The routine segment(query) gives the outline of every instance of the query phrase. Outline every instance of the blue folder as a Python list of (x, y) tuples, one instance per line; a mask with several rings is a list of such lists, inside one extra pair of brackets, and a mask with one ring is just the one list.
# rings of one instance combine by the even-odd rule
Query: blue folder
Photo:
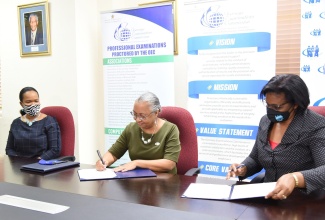
[(79, 162), (67, 161), (66, 162), (49, 165), (40, 164), (38, 163), (39, 162), (35, 163), (24, 165), (20, 168), (22, 171), (26, 171), (39, 173), (43, 173), (43, 174), (52, 172), (69, 168), (79, 166), (80, 163)]
[(117, 177), (115, 177), (119, 179), (130, 178), (149, 177), (155, 177), (157, 176), (154, 172), (149, 169), (141, 168), (136, 168), (136, 169), (124, 172), (116, 172)]
[(81, 179), (79, 175), (80, 182), (81, 181), (85, 181), (98, 180), (103, 180), (118, 179), (135, 178), (142, 178), (151, 177), (155, 177), (157, 176), (154, 172), (149, 169), (143, 168), (136, 168), (136, 169), (124, 172), (116, 172), (116, 176), (114, 177), (99, 179)]

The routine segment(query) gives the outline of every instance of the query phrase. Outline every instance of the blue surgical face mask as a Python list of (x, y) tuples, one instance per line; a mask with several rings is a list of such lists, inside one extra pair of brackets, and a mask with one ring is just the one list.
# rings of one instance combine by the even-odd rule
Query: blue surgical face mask
[(37, 104), (33, 105), (24, 105), (24, 107), (23, 107), (26, 114), (31, 115), (29, 116), (34, 116), (38, 115), (38, 114), (40, 111), (40, 104)]
[(277, 111), (271, 108), (267, 108), (267, 115), (270, 121), (275, 123), (280, 122), (282, 122), (288, 120), (289, 116), (290, 116), (290, 112), (289, 111), (283, 112)]

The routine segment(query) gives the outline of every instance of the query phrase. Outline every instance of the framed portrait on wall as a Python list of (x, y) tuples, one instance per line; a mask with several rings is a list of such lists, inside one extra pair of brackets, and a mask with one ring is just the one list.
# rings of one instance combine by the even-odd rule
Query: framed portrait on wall
[(31, 56), (51, 55), (50, 33), (49, 18), (48, 1), (45, 2), (41, 2), (29, 4), (21, 5), (18, 6), (18, 19), (19, 35), (20, 53), (20, 57)]

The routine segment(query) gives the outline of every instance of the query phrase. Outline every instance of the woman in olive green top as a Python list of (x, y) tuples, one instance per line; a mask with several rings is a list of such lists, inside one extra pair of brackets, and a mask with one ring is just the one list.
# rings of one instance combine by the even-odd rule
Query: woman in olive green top
[(148, 92), (143, 94), (135, 101), (133, 111), (130, 112), (135, 121), (126, 126), (126, 127), (120, 136), (108, 151), (104, 154), (103, 158), (104, 164), (99, 160), (96, 162), (96, 170), (103, 170), (110, 165), (123, 156), (126, 151), (129, 151), (131, 162), (122, 165), (114, 169), (114, 171), (122, 171), (122, 172), (135, 169), (136, 167), (147, 168), (155, 172), (166, 172), (175, 174), (177, 173), (176, 164), (178, 160), (181, 148), (179, 137), (179, 131), (176, 125), (172, 123), (159, 118), (158, 115), (161, 110), (161, 106), (159, 100), (156, 95), (150, 92)]

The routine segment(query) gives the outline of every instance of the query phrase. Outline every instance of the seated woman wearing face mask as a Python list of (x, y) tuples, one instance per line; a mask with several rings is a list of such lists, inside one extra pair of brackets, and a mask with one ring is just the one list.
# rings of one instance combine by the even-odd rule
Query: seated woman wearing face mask
[(56, 120), (52, 117), (40, 112), (40, 103), (38, 91), (31, 87), (24, 87), (19, 94), (20, 104), (23, 108), (20, 112), (22, 116), (17, 118), (12, 122), (9, 133), (6, 148), (6, 154), (10, 156), (16, 156), (36, 158), (47, 160), (59, 157), (61, 149), (61, 138), (59, 125)]
[(265, 85), (260, 94), (260, 98), (264, 98), (264, 102), (266, 106), (267, 114), (261, 119), (256, 140), (250, 155), (241, 163), (245, 165), (239, 169), (239, 164), (235, 163), (230, 166), (227, 178), (238, 176), (242, 179), (251, 176), (265, 168), (265, 175), (264, 182), (276, 182), (276, 187), (265, 197), (278, 200), (286, 199), (292, 192), (296, 188), (306, 193), (325, 188), (325, 118), (307, 108), (310, 102), (308, 88), (302, 79), (298, 75), (288, 74), (275, 76)]

